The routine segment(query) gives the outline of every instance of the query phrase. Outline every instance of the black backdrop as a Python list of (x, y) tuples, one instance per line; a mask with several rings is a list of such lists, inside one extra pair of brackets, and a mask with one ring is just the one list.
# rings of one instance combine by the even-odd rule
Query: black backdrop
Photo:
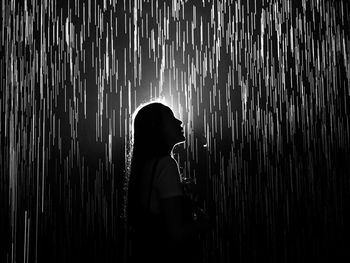
[(130, 117), (139, 104), (156, 98), (171, 106), (177, 116), (183, 120), (187, 139), (185, 145), (177, 147), (175, 154), (183, 174), (197, 179), (202, 204), (215, 220), (215, 227), (204, 237), (203, 251), (207, 262), (301, 262), (318, 259), (340, 259), (346, 256), (346, 244), (349, 240), (348, 215), (349, 206), (350, 136), (350, 32), (349, 5), (344, 1), (113, 1), (28, 1), (3, 1), (1, 5), (1, 86), (0, 101), (1, 115), (0, 202), (1, 262), (128, 262), (129, 241), (123, 218), (124, 174), (130, 131)]

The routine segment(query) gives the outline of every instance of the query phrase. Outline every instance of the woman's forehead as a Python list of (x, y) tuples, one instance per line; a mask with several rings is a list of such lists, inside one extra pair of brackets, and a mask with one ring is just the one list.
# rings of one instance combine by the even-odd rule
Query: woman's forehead
[(173, 111), (167, 106), (164, 106), (164, 111), (163, 112), (170, 115), (173, 115)]
[(166, 107), (165, 107), (163, 112), (162, 110), (162, 114), (163, 118), (167, 118), (170, 119), (174, 118), (174, 114), (172, 110), (168, 107)]

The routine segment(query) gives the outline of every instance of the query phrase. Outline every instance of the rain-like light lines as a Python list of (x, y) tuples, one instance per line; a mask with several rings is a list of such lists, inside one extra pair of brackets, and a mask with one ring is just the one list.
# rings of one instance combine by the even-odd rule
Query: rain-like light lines
[(311, 0), (293, 1), (218, 1), (152, 0), (120, 1), (110, 0), (66, 1), (6, 1), (1, 2), (1, 83), (0, 108), (1, 112), (0, 199), (1, 208), (0, 229), (4, 245), (0, 262), (63, 262), (95, 258), (100, 261), (127, 260), (129, 236), (124, 224), (123, 209), (125, 160), (128, 153), (131, 115), (138, 105), (151, 99), (163, 99), (183, 121), (187, 141), (174, 152), (184, 176), (195, 177), (202, 196), (201, 203), (211, 214), (215, 222), (211, 231), (203, 237), (206, 262), (253, 262), (263, 258), (271, 262), (295, 262), (308, 256), (320, 256), (340, 251), (346, 238), (344, 231), (348, 218), (343, 211), (349, 208), (350, 108), (350, 28), (349, 5), (346, 1)]

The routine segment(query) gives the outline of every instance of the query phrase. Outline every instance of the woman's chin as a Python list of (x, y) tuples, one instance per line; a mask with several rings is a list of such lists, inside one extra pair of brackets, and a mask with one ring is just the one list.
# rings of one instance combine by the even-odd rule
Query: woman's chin
[(181, 143), (185, 142), (186, 138), (182, 133), (181, 137), (180, 142)]
[(176, 143), (174, 143), (174, 146), (184, 143), (186, 139), (183, 135), (182, 137), (178, 139)]

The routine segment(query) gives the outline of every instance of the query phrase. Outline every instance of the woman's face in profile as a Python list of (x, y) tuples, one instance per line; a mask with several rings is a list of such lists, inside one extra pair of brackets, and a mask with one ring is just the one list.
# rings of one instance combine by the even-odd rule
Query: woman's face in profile
[(163, 133), (167, 142), (171, 147), (178, 143), (183, 142), (185, 139), (182, 126), (181, 127), (182, 122), (174, 116), (173, 112), (168, 108), (162, 112), (163, 129)]

